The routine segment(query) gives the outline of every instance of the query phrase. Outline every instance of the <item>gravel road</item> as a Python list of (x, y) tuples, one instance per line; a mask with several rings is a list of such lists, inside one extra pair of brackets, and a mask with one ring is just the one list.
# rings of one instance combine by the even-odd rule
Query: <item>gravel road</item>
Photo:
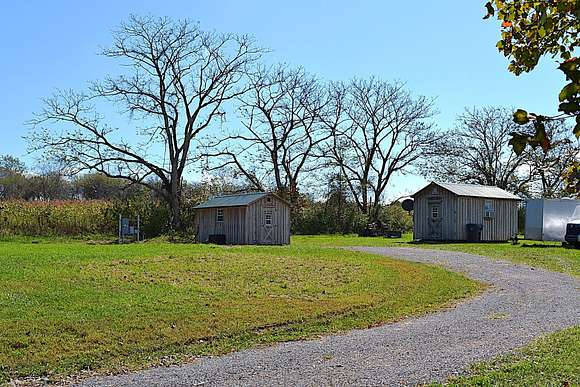
[(446, 310), (374, 328), (354, 331), (313, 340), (277, 344), (270, 347), (246, 350), (215, 358), (202, 358), (192, 363), (178, 366), (154, 368), (124, 375), (96, 377), (82, 381), (82, 386), (124, 386), (128, 385), (151, 386), (283, 386), (411, 385), (444, 380), (448, 377), (465, 371), (469, 364), (496, 356), (522, 346), (541, 335), (575, 325), (580, 324), (580, 280), (567, 275), (463, 253), (409, 248), (382, 248), (358, 247), (354, 249), (412, 261), (437, 264), (491, 285), (483, 294)]

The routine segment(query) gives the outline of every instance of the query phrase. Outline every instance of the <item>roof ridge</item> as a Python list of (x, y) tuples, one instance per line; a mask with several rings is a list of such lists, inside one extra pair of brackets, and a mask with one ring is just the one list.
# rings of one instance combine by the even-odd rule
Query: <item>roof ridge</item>
[(267, 194), (268, 192), (263, 191), (260, 191), (256, 192), (246, 192), (240, 193), (226, 194), (222, 194), (214, 196), (213, 198), (221, 197), (238, 196), (250, 195), (259, 194)]
[(506, 190), (496, 186), (488, 186), (479, 184), (461, 183), (447, 183), (433, 181), (423, 188), (412, 195), (413, 197), (426, 189), (433, 184), (451, 192), (456, 195), (460, 196), (504, 199), (515, 200), (522, 200), (520, 197)]
[(502, 188), (495, 186), (497, 185), (487, 185), (475, 183), (460, 183), (442, 182), (434, 181), (434, 183), (439, 184), (461, 185), (470, 186), (490, 187), (498, 188), (500, 189)]

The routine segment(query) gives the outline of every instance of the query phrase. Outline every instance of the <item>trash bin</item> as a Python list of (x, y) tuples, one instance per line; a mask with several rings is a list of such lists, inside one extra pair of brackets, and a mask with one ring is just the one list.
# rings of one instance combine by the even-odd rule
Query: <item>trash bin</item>
[(210, 234), (208, 237), (208, 243), (212, 244), (225, 245), (226, 243), (226, 235), (224, 234)]
[(480, 242), (481, 240), (481, 234), (483, 227), (483, 225), (479, 224), (466, 224), (467, 236), (467, 238), (466, 238), (468, 242)]

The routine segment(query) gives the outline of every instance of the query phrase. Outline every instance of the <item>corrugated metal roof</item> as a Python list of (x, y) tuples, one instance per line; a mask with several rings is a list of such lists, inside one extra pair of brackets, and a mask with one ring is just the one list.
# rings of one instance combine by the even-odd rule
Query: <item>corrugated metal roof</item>
[[(476, 197), (502, 199), (521, 200), (521, 198), (498, 187), (494, 186), (488, 186), (473, 184), (444, 183), (438, 182), (434, 182), (429, 184), (435, 184), (459, 196)], [(427, 187), (419, 191), (420, 192)]]
[(196, 206), (194, 209), (212, 208), (221, 207), (230, 207), (245, 206), (269, 194), (265, 192), (254, 192), (252, 193), (237, 194), (229, 195), (217, 196), (212, 198), (207, 201)]

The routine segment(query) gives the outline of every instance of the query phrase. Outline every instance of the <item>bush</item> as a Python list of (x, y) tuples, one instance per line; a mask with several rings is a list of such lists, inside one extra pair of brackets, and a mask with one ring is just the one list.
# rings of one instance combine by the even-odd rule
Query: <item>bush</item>
[[(292, 232), (296, 234), (345, 234), (358, 233), (366, 228), (367, 224), (370, 222), (368, 216), (362, 214), (354, 203), (334, 200), (332, 198), (323, 202), (307, 200), (303, 202), (299, 210), (295, 212), (292, 218)], [(397, 203), (387, 206), (381, 206), (378, 217), (387, 230), (407, 232), (412, 230), (413, 224), (412, 216), (407, 212)]]
[(413, 227), (413, 221), (412, 217), (408, 212), (403, 209), (399, 203), (395, 203), (387, 206), (382, 206), (379, 213), (379, 219), (384, 225), (388, 230), (407, 232), (411, 231)]

